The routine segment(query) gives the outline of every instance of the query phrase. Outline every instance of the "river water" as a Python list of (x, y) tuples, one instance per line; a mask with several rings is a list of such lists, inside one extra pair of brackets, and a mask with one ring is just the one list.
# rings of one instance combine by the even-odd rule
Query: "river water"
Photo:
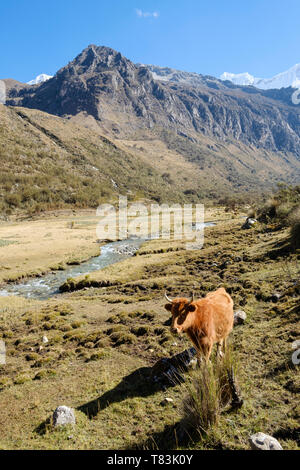
[[(0, 296), (18, 295), (27, 298), (32, 298), (42, 300), (47, 299), (54, 295), (59, 294), (59, 287), (69, 278), (88, 274), (92, 272), (105, 268), (105, 267), (119, 262), (132, 256), (148, 238), (139, 238), (135, 237), (124, 240), (108, 243), (101, 247), (101, 254), (76, 266), (70, 266), (66, 269), (62, 271), (57, 271), (38, 277), (31, 278), (23, 282), (7, 284), (4, 289), (0, 290)], [(195, 230), (201, 230), (204, 225), (196, 224)], [(206, 222), (204, 226), (212, 226), (216, 224), (211, 222)]]

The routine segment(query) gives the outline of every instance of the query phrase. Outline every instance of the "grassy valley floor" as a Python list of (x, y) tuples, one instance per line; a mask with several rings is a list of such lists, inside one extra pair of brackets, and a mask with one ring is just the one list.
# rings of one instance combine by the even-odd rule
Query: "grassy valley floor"
[[(299, 401), (300, 381), (299, 367), (292, 364), (292, 342), (300, 338), (300, 295), (299, 283), (300, 261), (295, 254), (289, 254), (287, 230), (276, 230), (260, 225), (250, 230), (241, 230), (241, 214), (231, 216), (218, 211), (209, 216), (224, 221), (206, 230), (203, 250), (187, 251), (180, 242), (154, 240), (143, 245), (136, 256), (90, 275), (90, 281), (110, 281), (109, 287), (92, 288), (76, 279), (73, 286), (82, 288), (44, 301), (27, 300), (20, 297), (0, 297), (0, 338), (6, 343), (7, 357), (6, 365), (0, 366), (0, 449), (6, 449), (233, 449), (249, 449), (248, 439), (251, 434), (261, 431), (276, 437), (285, 449), (300, 449), (299, 427), (300, 411)], [(197, 374), (197, 370), (186, 374), (187, 383), (163, 388), (151, 380), (152, 367), (160, 357), (168, 357), (191, 346), (186, 337), (173, 337), (167, 324), (169, 317), (164, 308), (164, 292), (166, 288), (171, 296), (188, 295), (193, 291), (199, 297), (223, 285), (232, 295), (236, 309), (243, 309), (247, 314), (246, 324), (235, 327), (230, 339), (239, 372), (237, 377), (244, 401), (243, 407), (237, 411), (224, 411), (217, 426), (201, 436), (191, 430), (189, 439), (180, 432), (183, 398), (188, 392), (189, 375)], [(42, 240), (49, 238), (49, 245), (41, 245), (42, 255), (26, 265), (24, 251), (15, 243), (0, 247), (1, 263), (10, 269), (1, 269), (1, 280), (48, 270), (51, 264), (64, 262), (75, 256), (85, 258), (94, 254), (96, 237), (93, 226), (75, 221), (75, 229), (69, 226), (70, 217), (46, 229), (46, 221), (23, 222)], [(75, 408), (77, 423), (75, 427), (53, 430), (46, 422), (59, 404)], [(17, 233), (26, 238), (19, 226), (1, 227), (1, 239), (17, 241)], [(69, 252), (55, 249), (63, 238), (69, 246)], [(165, 396), (174, 399), (164, 407), (161, 403)], [(28, 249), (34, 250), (34, 243), (28, 240)], [(49, 339), (47, 344), (42, 341), (44, 334)], [(48, 237), (42, 236), (43, 232), (52, 233)], [(88, 221), (86, 213), (81, 220)], [(57, 252), (56, 260), (50, 255)]]

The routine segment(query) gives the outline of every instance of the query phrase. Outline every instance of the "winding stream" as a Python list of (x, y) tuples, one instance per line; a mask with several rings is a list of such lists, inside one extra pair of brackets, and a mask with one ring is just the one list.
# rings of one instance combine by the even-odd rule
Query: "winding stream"
[[(54, 295), (59, 294), (59, 287), (69, 278), (88, 274), (92, 272), (105, 268), (105, 267), (119, 262), (132, 256), (148, 238), (136, 238), (136, 237), (120, 241), (112, 242), (102, 246), (100, 255), (78, 265), (69, 267), (63, 271), (56, 271), (42, 276), (29, 279), (24, 282), (14, 283), (6, 285), (4, 289), (0, 290), (0, 296), (18, 295), (27, 298), (32, 298), (41, 300), (45, 300)], [(203, 227), (216, 225), (212, 222), (206, 222)], [(196, 230), (203, 229), (202, 225), (196, 223)]]

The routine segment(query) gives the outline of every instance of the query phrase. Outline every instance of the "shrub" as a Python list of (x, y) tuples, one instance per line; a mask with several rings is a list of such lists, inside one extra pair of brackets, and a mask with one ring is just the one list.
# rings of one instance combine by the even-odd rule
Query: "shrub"
[(264, 206), (258, 209), (258, 220), (262, 222), (267, 223), (276, 218), (277, 213), (277, 209), (280, 203), (278, 200), (273, 198), (267, 201)]
[(289, 217), (290, 232), (290, 236), (291, 244), (293, 248), (295, 250), (300, 248), (300, 205), (299, 205), (292, 211)]
[(289, 225), (289, 221), (291, 213), (294, 213), (295, 207), (299, 206), (300, 200), (300, 186), (293, 186), (279, 185), (278, 190), (274, 193), (273, 197), (266, 202), (263, 206), (257, 209), (257, 217), (259, 221), (265, 223), (276, 222), (283, 226)]

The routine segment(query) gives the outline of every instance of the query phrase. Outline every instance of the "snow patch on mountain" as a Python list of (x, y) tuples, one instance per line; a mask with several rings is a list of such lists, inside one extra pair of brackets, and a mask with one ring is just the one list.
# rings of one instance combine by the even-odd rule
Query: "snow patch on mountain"
[(4, 81), (0, 81), (0, 104), (5, 104), (6, 102), (6, 86)]
[(235, 84), (244, 86), (251, 85), (261, 89), (277, 89), (291, 87), (296, 88), (300, 88), (300, 64), (295, 65), (286, 71), (278, 74), (271, 78), (264, 79), (255, 77), (248, 73), (241, 73), (237, 74), (225, 72), (219, 78), (224, 81), (229, 80)]
[(34, 79), (28, 82), (27, 83), (27, 84), (32, 85), (40, 84), (54, 77), (51, 76), (46, 74), (40, 74)]

